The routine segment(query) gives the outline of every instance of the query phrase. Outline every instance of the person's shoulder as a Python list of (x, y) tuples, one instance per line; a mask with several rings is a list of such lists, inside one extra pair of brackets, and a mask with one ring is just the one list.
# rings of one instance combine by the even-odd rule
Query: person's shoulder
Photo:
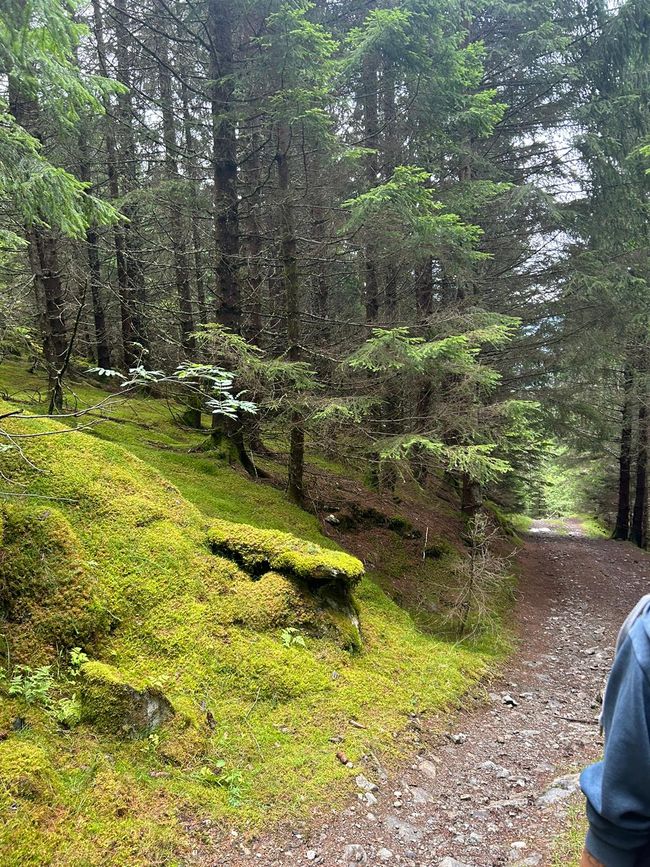
[(638, 600), (638, 601), (628, 614), (620, 629), (617, 640), (616, 647), (617, 652), (621, 648), (628, 636), (632, 628), (641, 617), (650, 611), (650, 594), (646, 594)]
[(650, 679), (650, 594), (647, 603), (639, 613), (634, 622), (630, 628), (628, 638), (633, 648), (636, 659), (641, 667)]

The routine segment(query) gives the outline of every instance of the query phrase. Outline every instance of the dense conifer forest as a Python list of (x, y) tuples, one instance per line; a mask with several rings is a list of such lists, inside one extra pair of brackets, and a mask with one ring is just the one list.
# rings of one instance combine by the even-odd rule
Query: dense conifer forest
[(251, 830), (302, 814), (327, 796), (340, 804), (351, 769), (377, 753), (388, 766), (409, 751), (397, 737), (420, 714), (449, 707), (509, 651), (515, 548), (534, 519), (648, 548), (648, 446), (650, 410), (650, 3), (639, 0), (1, 0), (0, 19), (0, 812), (1, 865), (209, 864), (209, 822)]
[(471, 514), (492, 484), (510, 511), (595, 510), (614, 525), (616, 536), (646, 544), (647, 404), (648, 11), (644, 3), (388, 3), (165, 2), (68, 4), (9, 1), (2, 16), (2, 346), (48, 372), (51, 412), (62, 411), (74, 376), (90, 370), (179, 379), (179, 370), (206, 377), (194, 392), (177, 383), (177, 396), (187, 404), (186, 423), (197, 425), (211, 395), (210, 367), (227, 371), (225, 390), (257, 405), (214, 420), (214, 440), (235, 449), (251, 475), (267, 426), (284, 445), (291, 498), (305, 502), (304, 454), (325, 441), (329, 452), (354, 457), (378, 483), (389, 488), (397, 475), (411, 474), (425, 487), (427, 474), (448, 472), (458, 485), (461, 508)]

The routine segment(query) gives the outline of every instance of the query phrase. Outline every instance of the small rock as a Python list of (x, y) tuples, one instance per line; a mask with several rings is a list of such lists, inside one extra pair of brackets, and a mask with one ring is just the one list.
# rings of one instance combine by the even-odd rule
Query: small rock
[(358, 844), (350, 844), (345, 847), (344, 854), (344, 862), (349, 865), (352, 865), (360, 863), (368, 863), (368, 858), (364, 848)]
[(432, 762), (428, 760), (421, 760), (418, 765), (418, 770), (426, 777), (430, 780), (435, 780), (437, 775), (437, 770), (436, 765)]
[(83, 722), (90, 722), (98, 729), (112, 734), (135, 736), (138, 732), (151, 731), (157, 728), (175, 714), (174, 707), (158, 687), (152, 684), (143, 688), (137, 688), (124, 679), (121, 673), (111, 665), (92, 660), (81, 665), (79, 680), (82, 718)]
[(553, 781), (550, 786), (542, 795), (537, 798), (537, 804), (541, 806), (549, 806), (558, 803), (567, 799), (580, 789), (579, 774), (557, 778)]
[(470, 867), (467, 864), (460, 862), (455, 859), (451, 857), (445, 857), (441, 862), (440, 860), (438, 867)]
[(339, 518), (333, 514), (329, 514), (325, 517), (325, 521), (330, 524), (334, 526), (338, 525), (341, 523)]
[(459, 732), (461, 733), (448, 733), (447, 736), (450, 741), (455, 744), (462, 744), (467, 741), (468, 735), (465, 733)]
[(407, 822), (392, 816), (388, 816), (385, 821), (385, 826), (390, 829), (396, 832), (401, 839), (407, 843), (417, 843), (422, 837), (422, 831)]
[(380, 861), (387, 862), (393, 858), (393, 852), (385, 847), (380, 848), (376, 854)]
[(361, 789), (366, 792), (372, 792), (377, 791), (378, 788), (377, 785), (368, 780), (363, 774), (358, 774), (355, 780), (357, 787)]
[(313, 850), (308, 850), (306, 854), (306, 859), (309, 861), (314, 861), (317, 857), (317, 853), (316, 851), (312, 849)]
[(503, 696), (502, 701), (505, 705), (513, 708), (518, 706), (518, 702), (508, 693)]
[(409, 786), (410, 793), (415, 804), (423, 804), (430, 803), (433, 799), (431, 795), (424, 789), (418, 786)]

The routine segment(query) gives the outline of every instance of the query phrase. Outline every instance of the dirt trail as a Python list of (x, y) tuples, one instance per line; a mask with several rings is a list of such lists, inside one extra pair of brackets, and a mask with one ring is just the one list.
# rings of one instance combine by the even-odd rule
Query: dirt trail
[(246, 842), (234, 836), (204, 863), (216, 865), (262, 864), (266, 867), (315, 864), (324, 867), (346, 867), (357, 864), (415, 867), (491, 867), (495, 865), (550, 865), (552, 838), (561, 829), (568, 802), (577, 796), (575, 772), (598, 755), (602, 746), (596, 721), (598, 695), (611, 661), (618, 627), (639, 596), (650, 588), (650, 560), (631, 545), (585, 538), (576, 523), (566, 525), (567, 535), (557, 535), (557, 529), (536, 521), (521, 555), (521, 596), (516, 610), (521, 643), (503, 678), (489, 684), (489, 700), (446, 721), (446, 731), (441, 734), (440, 721), (413, 720), (417, 752), (411, 765), (388, 777), (370, 763), (357, 771), (379, 784), (372, 792), (361, 777), (358, 798), (338, 814), (324, 810), (310, 828), (285, 828), (273, 835)]

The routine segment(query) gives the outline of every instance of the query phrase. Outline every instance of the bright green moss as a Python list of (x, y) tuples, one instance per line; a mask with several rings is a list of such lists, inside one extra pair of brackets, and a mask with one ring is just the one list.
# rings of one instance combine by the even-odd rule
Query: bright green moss
[(6, 797), (33, 800), (45, 799), (52, 796), (55, 786), (55, 778), (51, 766), (43, 749), (32, 743), (13, 738), (0, 743), (0, 794)]
[(252, 582), (248, 580), (233, 583), (230, 588), (230, 592), (219, 599), (216, 614), (224, 624), (245, 626), (260, 631), (264, 631), (290, 626), (303, 627), (317, 632), (323, 618), (323, 608), (312, 594), (277, 572), (268, 572), (263, 575), (259, 581)]
[(363, 566), (359, 560), (343, 552), (326, 550), (315, 544), (300, 540), (289, 534), (276, 531), (262, 530), (246, 525), (235, 524), (225, 521), (216, 521), (211, 526), (208, 538), (211, 545), (216, 552), (232, 557), (254, 576), (271, 569), (311, 584), (330, 582), (345, 590), (353, 588), (361, 579), (364, 573)]
[(88, 565), (79, 539), (66, 518), (55, 507), (31, 506), (7, 504), (1, 508), (3, 523), (2, 546), (0, 550), (0, 615), (3, 631), (11, 646), (13, 662), (31, 663), (53, 658), (58, 648), (89, 644), (108, 627), (108, 617), (99, 604), (96, 591), (96, 579)]
[(80, 690), (81, 700), (81, 720), (92, 724), (99, 730), (120, 735), (129, 735), (152, 731), (174, 715), (174, 709), (160, 689), (148, 685), (140, 689), (125, 680), (122, 674), (114, 667), (98, 661), (89, 661), (82, 665)]

